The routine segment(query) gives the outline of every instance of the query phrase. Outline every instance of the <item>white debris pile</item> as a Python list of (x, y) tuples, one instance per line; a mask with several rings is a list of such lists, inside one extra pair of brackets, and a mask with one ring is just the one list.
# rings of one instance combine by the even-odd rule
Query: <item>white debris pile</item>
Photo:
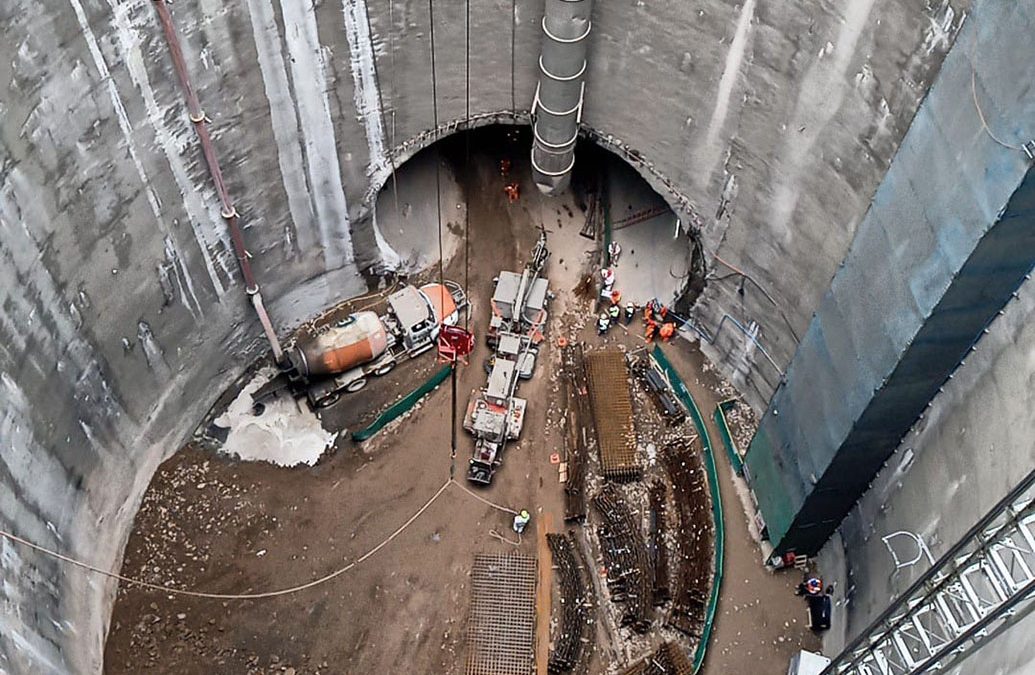
[(281, 466), (314, 465), (323, 453), (332, 446), (338, 434), (324, 430), (317, 416), (304, 405), (299, 405), (292, 396), (282, 395), (267, 401), (260, 415), (254, 415), (252, 394), (274, 377), (277, 372), (272, 368), (264, 368), (245, 386), (223, 414), (214, 421), (214, 425), (230, 431), (220, 451), (246, 461), (264, 461)]

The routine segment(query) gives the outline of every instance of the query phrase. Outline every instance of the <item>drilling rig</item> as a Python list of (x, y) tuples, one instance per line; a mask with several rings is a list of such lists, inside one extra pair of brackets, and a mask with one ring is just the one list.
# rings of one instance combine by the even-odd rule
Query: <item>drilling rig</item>
[(488, 375), (487, 386), (472, 393), (463, 422), (464, 428), (475, 437), (475, 448), (469, 463), (467, 477), (470, 482), (488, 485), (500, 464), (506, 442), (519, 439), (528, 402), (516, 395), (519, 380), (532, 378), (540, 344), (544, 339), (548, 303), (552, 296), (547, 279), (541, 276), (549, 255), (545, 231), (542, 229), (530, 259), (521, 273), (503, 271), (496, 277), (492, 301), (492, 311), (487, 338), (494, 351), (487, 365)]

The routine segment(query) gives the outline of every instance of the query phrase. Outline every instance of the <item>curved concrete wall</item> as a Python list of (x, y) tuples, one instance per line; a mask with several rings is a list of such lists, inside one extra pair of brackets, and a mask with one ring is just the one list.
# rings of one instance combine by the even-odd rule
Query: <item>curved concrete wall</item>
[[(195, 141), (150, 0), (11, 0), (0, 9), (0, 526), (105, 568), (117, 567), (133, 514), (156, 465), (177, 447), (218, 393), (263, 346), (249, 311), (212, 187)], [(962, 0), (947, 1), (929, 10), (906, 0), (838, 0), (820, 4), (666, 0), (649, 3), (608, 3), (595, 8), (584, 130), (630, 160), (704, 237), (705, 249), (749, 273), (775, 302), (749, 283), (741, 296), (729, 279), (708, 285), (697, 316), (710, 329), (727, 313), (761, 326), (760, 339), (784, 365), (828, 281), (960, 23)], [(321, 308), (367, 287), (361, 273), (382, 260), (368, 208), (389, 171), (389, 154), (402, 158), (434, 140), (428, 3), (300, 2), (285, 0), (180, 0), (170, 7), (238, 209), (271, 313), (284, 332)], [(5, 578), (0, 590), (0, 670), (11, 672), (97, 672), (114, 585), (2, 542), (0, 547)], [(542, 3), (471, 0), (471, 113), (483, 122), (528, 111), (535, 83)], [(464, 2), (437, 2), (434, 8), (439, 125), (447, 129), (466, 116)], [(777, 380), (734, 333), (721, 333), (710, 353), (759, 408)]]

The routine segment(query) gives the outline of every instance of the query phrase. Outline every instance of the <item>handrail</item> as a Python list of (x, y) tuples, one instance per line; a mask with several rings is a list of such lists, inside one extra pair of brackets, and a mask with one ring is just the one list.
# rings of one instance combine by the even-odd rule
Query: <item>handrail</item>
[(735, 473), (739, 476), (743, 476), (743, 463), (734, 440), (727, 420), (725, 415), (725, 411), (736, 404), (736, 399), (730, 399), (718, 403), (713, 415), (726, 449), (728, 458)]

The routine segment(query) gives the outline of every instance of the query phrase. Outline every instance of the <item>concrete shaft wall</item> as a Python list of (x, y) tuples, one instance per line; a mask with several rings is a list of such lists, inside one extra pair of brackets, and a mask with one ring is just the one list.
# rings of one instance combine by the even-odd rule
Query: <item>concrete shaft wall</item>
[[(1015, 84), (1035, 78), (1035, 53), (1026, 32), (1035, 17), (1032, 6), (980, 2), (916, 117), (788, 371), (787, 380), (773, 398), (748, 454), (747, 464), (776, 552), (816, 553), (864, 491), (916, 419), (1035, 264), (1035, 172), (1020, 145), (1035, 113), (1035, 95)], [(982, 113), (973, 101), (981, 102), (1009, 140), (1005, 142), (983, 129)]]
[[(117, 568), (131, 520), (156, 464), (175, 450), (218, 393), (262, 349), (258, 325), (250, 316), (211, 183), (196, 144), (150, 0), (9, 0), (0, 7), (0, 525), (104, 568)], [(594, 12), (584, 130), (630, 160), (703, 235), (707, 250), (745, 270), (773, 300), (749, 283), (742, 297), (730, 279), (709, 285), (697, 318), (712, 327), (727, 313), (761, 326), (760, 339), (786, 364), (803, 330), (962, 20), (962, 0), (928, 6), (904, 0), (832, 0), (824, 3), (661, 0), (602, 4)], [(327, 305), (366, 289), (361, 272), (381, 264), (383, 247), (367, 212), (395, 157), (400, 161), (434, 140), (429, 5), (425, 2), (299, 2), (284, 0), (180, 0), (171, 6), (200, 99), (213, 124), (214, 138), (270, 310), (283, 333)], [(4, 542), (0, 546), (5, 579), (0, 589), (0, 670), (11, 672), (98, 672), (113, 585)], [(528, 110), (536, 81), (542, 2), (470, 0), (470, 99), (465, 94), (465, 2), (435, 3), (437, 116), (444, 133), (470, 112), (480, 124)], [(722, 333), (710, 353), (761, 407), (777, 382), (736, 334)]]

